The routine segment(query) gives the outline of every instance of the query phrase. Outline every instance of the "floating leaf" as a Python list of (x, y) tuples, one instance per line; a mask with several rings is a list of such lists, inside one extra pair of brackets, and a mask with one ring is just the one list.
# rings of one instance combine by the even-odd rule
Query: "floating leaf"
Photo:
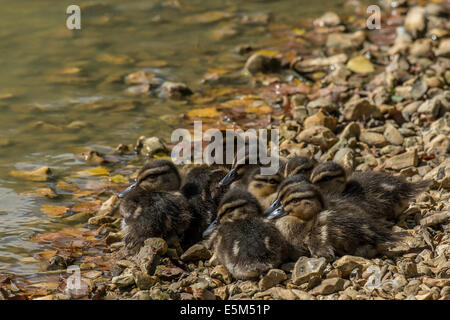
[(55, 256), (57, 254), (58, 250), (50, 250), (48, 251), (44, 251), (37, 254), (38, 256), (38, 258), (48, 260)]
[(120, 175), (116, 175), (110, 178), (111, 183), (112, 182), (117, 183), (128, 183), (128, 178), (127, 180), (124, 176)]
[(301, 36), (305, 34), (306, 32), (306, 30), (305, 29), (295, 28), (292, 31), (292, 33), (296, 36)]
[(264, 104), (264, 105), (253, 107), (249, 107), (245, 109), (246, 111), (246, 112), (258, 114), (267, 114), (272, 113), (273, 110), (272, 109), (270, 106)]
[(77, 212), (93, 213), (97, 211), (100, 209), (102, 202), (101, 200), (97, 200), (93, 201), (87, 201), (81, 202), (77, 204), (71, 208), (72, 211)]
[(267, 56), (274, 56), (279, 53), (277, 51), (269, 50), (260, 50), (255, 53), (258, 54), (259, 54)]
[(48, 188), (37, 188), (39, 189), (29, 191), (22, 193), (21, 194), (21, 195), (35, 197), (44, 197), (53, 198), (57, 197), (57, 195), (52, 189)]
[(64, 215), (69, 209), (68, 207), (52, 205), (42, 205), (41, 209), (41, 213), (42, 212), (49, 216), (54, 217)]
[(373, 64), (365, 57), (363, 56), (359, 56), (353, 58), (348, 61), (347, 66), (348, 69), (356, 73), (370, 73), (375, 71)]
[(23, 170), (14, 170), (10, 172), (11, 175), (17, 178), (19, 178), (32, 181), (46, 181), (51, 173), (51, 170), (47, 167), (44, 167), (34, 170), (27, 171)]
[(221, 114), (217, 111), (217, 109), (213, 107), (205, 107), (207, 108), (202, 108), (194, 109), (190, 110), (187, 114), (190, 118), (196, 117), (205, 118), (210, 118), (217, 117)]
[(103, 175), (108, 175), (109, 173), (109, 172), (106, 168), (102, 166), (99, 166), (94, 168), (88, 169), (78, 172), (78, 176), (85, 177)]

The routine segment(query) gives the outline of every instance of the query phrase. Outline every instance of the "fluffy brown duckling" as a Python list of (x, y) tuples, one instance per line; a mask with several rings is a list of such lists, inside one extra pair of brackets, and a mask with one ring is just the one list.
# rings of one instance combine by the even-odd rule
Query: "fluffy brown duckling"
[(237, 279), (255, 279), (270, 268), (275, 268), (284, 260), (286, 244), (281, 234), (273, 224), (263, 218), (262, 214), (262, 210), (256, 198), (252, 196), (249, 192), (241, 188), (233, 188), (226, 193), (220, 204), (217, 218), (208, 228), (204, 233), (205, 237), (210, 236), (209, 241), (209, 245), (215, 252), (215, 256), (218, 262), (226, 267), (229, 272)]
[(216, 166), (201, 165), (199, 166), (190, 166), (186, 168), (182, 185), (180, 191), (187, 199), (192, 217), (191, 223), (185, 234), (183, 246), (188, 246), (192, 245), (202, 240), (202, 234), (211, 223), (215, 220), (219, 203), (229, 186), (220, 186), (219, 181), (229, 172), (225, 168)]
[(286, 178), (295, 175), (300, 174), (309, 179), (310, 175), (316, 164), (316, 161), (307, 157), (301, 156), (294, 156), (294, 157), (287, 159), (287, 161), (284, 167), (284, 171), (283, 171), (285, 179)]
[(322, 163), (316, 166), (312, 172), (310, 179), (312, 183), (319, 187), (322, 193), (327, 194), (338, 194), (350, 201), (353, 201), (362, 207), (365, 212), (392, 220), (396, 219), (408, 206), (410, 200), (425, 190), (429, 185), (431, 181), (423, 181), (412, 183), (408, 182), (404, 176), (394, 176), (384, 172), (355, 172), (349, 178), (345, 169), (337, 163), (331, 161)]
[(318, 188), (304, 179), (302, 175), (295, 175), (282, 182), (279, 189), (276, 204), (265, 213), (269, 219), (275, 219), (275, 225), (283, 235), (289, 245), (289, 257), (295, 261), (300, 256), (310, 253), (314, 257), (324, 257), (332, 261), (336, 256), (349, 255), (356, 255), (370, 258), (383, 251), (386, 246), (400, 239), (400, 235), (390, 231), (385, 221), (378, 219), (365, 213), (361, 208), (346, 200), (335, 197), (327, 204)]
[(121, 198), (120, 211), (123, 217), (122, 225), (122, 229), (124, 233), (124, 240), (126, 247), (130, 249), (143, 243), (147, 238), (154, 237), (160, 237), (168, 240), (175, 237), (179, 241), (183, 240), (184, 233), (190, 224), (191, 216), (188, 204), (184, 196), (179, 192), (174, 190), (179, 190), (181, 179), (177, 169), (173, 163), (167, 160), (156, 160), (146, 163), (139, 171), (137, 177), (136, 182), (119, 194), (119, 198)]
[(273, 202), (276, 198), (277, 192), (278, 187), (284, 178), (281, 171), (271, 175), (266, 175), (262, 174), (260, 168), (255, 168), (249, 178), (249, 182), (247, 190), (258, 200), (263, 210), (266, 210)]

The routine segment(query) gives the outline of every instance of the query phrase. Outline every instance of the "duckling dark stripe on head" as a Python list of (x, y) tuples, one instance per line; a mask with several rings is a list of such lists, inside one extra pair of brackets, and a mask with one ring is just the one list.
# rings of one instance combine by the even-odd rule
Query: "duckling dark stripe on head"
[(336, 177), (345, 176), (345, 173), (341, 170), (334, 170), (330, 171), (326, 171), (322, 172), (317, 175), (312, 174), (311, 181), (312, 183), (316, 183), (321, 182), (328, 181)]
[(224, 216), (225, 214), (233, 211), (240, 207), (241, 207), (247, 204), (247, 200), (243, 199), (241, 199), (232, 202), (223, 204), (220, 208), (218, 212), (217, 216), (220, 217)]
[(295, 192), (291, 193), (286, 196), (286, 199), (283, 199), (284, 206), (286, 206), (293, 202), (297, 200), (311, 199), (318, 198), (318, 194), (315, 192), (311, 191), (307, 191), (305, 192)]
[(144, 180), (149, 177), (154, 176), (156, 176), (164, 174), (169, 172), (174, 169), (172, 168), (171, 167), (166, 165), (167, 166), (158, 167), (147, 169), (140, 173), (139, 172), (138, 179), (138, 183), (143, 180)]

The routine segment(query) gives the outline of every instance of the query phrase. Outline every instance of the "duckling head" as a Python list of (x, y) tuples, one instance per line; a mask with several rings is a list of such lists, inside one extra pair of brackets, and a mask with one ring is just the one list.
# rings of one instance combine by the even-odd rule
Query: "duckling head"
[(315, 160), (302, 156), (296, 156), (291, 158), (290, 158), (285, 165), (284, 170), (284, 175), (286, 178), (295, 175), (300, 174), (306, 177), (308, 179), (316, 163)]
[(253, 170), (259, 166), (259, 164), (255, 162), (254, 157), (250, 156), (247, 149), (246, 152), (242, 157), (238, 152), (235, 156), (231, 170), (227, 174), (219, 183), (219, 185), (224, 186), (230, 185), (230, 184), (243, 178), (248, 172)]
[(333, 161), (329, 161), (317, 165), (313, 170), (310, 177), (310, 181), (315, 185), (320, 188), (321, 191), (326, 194), (331, 193), (342, 193), (346, 187), (347, 175), (345, 169), (341, 166)]
[(266, 198), (277, 192), (278, 187), (283, 179), (282, 174), (278, 173), (271, 175), (265, 175), (261, 174), (261, 168), (256, 168), (252, 173), (250, 179), (248, 187), (248, 191), (252, 194), (261, 202)]
[(174, 164), (170, 160), (161, 160), (154, 160), (146, 163), (138, 172), (136, 182), (131, 185), (119, 194), (119, 198), (123, 197), (132, 190), (138, 187), (146, 191), (171, 191), (180, 189), (181, 179), (178, 170)]
[(217, 217), (203, 233), (203, 237), (206, 237), (210, 234), (222, 223), (236, 221), (258, 216), (262, 216), (262, 209), (257, 199), (245, 189), (237, 187), (228, 191), (223, 197), (219, 205), (219, 208), (217, 213)]
[(279, 218), (288, 215), (304, 221), (308, 221), (315, 217), (324, 208), (324, 201), (322, 196), (317, 187), (312, 184), (302, 175), (298, 174), (290, 177), (282, 182), (279, 187), (277, 198), (272, 204), (263, 214), (269, 219)]

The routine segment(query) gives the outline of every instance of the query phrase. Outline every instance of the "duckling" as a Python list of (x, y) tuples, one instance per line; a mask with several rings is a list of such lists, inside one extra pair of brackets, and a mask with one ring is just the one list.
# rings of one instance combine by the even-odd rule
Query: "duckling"
[(225, 194), (220, 204), (218, 214), (216, 219), (208, 228), (204, 233), (204, 237), (210, 236), (208, 245), (214, 249), (216, 257), (219, 263), (224, 265), (231, 274), (237, 279), (255, 279), (264, 272), (272, 268), (276, 268), (281, 263), (285, 257), (286, 251), (286, 244), (282, 236), (273, 224), (263, 218), (262, 214), (262, 210), (256, 198), (252, 196), (249, 192), (242, 188), (237, 187), (230, 190)]
[(332, 200), (327, 204), (318, 188), (304, 179), (301, 175), (295, 175), (282, 182), (278, 192), (277, 205), (265, 213), (269, 219), (276, 219), (275, 224), (290, 245), (289, 257), (295, 260), (301, 255), (309, 253), (314, 257), (324, 257), (330, 260), (343, 255), (356, 255), (371, 258), (383, 251), (385, 246), (401, 239), (401, 234), (390, 231), (385, 221), (377, 219), (366, 213), (358, 206), (344, 199), (334, 196)]
[(429, 185), (431, 181), (423, 181), (412, 183), (408, 182), (403, 176), (393, 176), (385, 172), (355, 172), (348, 179), (345, 169), (337, 163), (331, 161), (317, 165), (311, 174), (310, 181), (318, 186), (323, 193), (327, 194), (336, 193), (350, 201), (353, 201), (359, 205), (368, 213), (391, 220), (395, 220), (407, 207), (411, 199), (425, 190)]
[(145, 240), (150, 237), (160, 237), (168, 240), (174, 238), (181, 240), (191, 221), (191, 215), (188, 204), (184, 196), (180, 192), (176, 191), (180, 186), (180, 177), (177, 169), (173, 163), (167, 160), (158, 160), (149, 162), (140, 169), (135, 183), (119, 194), (121, 199), (120, 208), (121, 215), (123, 216), (122, 227), (124, 234), (124, 243), (129, 250), (138, 245), (142, 245)]
[(255, 168), (252, 172), (249, 179), (248, 190), (259, 202), (263, 210), (266, 210), (273, 202), (276, 198), (277, 190), (279, 185), (283, 179), (282, 170), (272, 175), (263, 175), (260, 168)]
[(183, 246), (190, 246), (202, 240), (202, 234), (211, 223), (215, 220), (219, 203), (229, 186), (220, 186), (219, 181), (226, 175), (227, 170), (222, 167), (213, 167), (206, 165), (192, 166), (186, 168), (183, 183), (180, 191), (187, 199), (192, 217), (191, 223), (185, 234)]
[(316, 164), (316, 160), (312, 159), (302, 156), (295, 156), (293, 157), (288, 159), (287, 162), (284, 167), (284, 177), (286, 178), (297, 174), (301, 174), (307, 178), (309, 179), (311, 173), (313, 169)]

